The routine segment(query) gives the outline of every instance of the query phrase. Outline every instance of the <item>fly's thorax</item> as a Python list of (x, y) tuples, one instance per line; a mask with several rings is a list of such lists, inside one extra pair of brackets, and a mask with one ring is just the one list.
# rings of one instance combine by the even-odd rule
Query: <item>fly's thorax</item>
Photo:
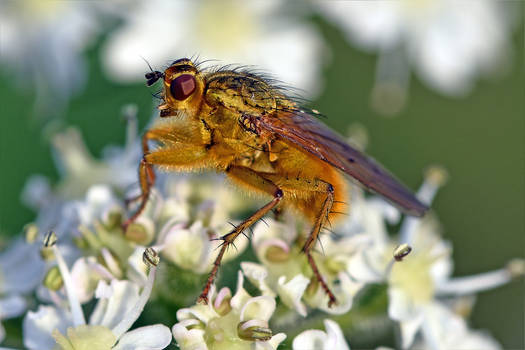
[(244, 114), (250, 114), (257, 115), (270, 113), (276, 109), (276, 93), (273, 88), (264, 81), (256, 76), (248, 73), (229, 71), (222, 71), (220, 72), (209, 73), (206, 77), (205, 100), (212, 106), (220, 106)]
[(201, 108), (205, 83), (204, 78), (192, 61), (188, 59), (181, 59), (174, 62), (164, 73), (164, 103), (159, 106), (161, 113), (161, 117), (175, 116), (179, 114), (194, 116), (198, 114)]

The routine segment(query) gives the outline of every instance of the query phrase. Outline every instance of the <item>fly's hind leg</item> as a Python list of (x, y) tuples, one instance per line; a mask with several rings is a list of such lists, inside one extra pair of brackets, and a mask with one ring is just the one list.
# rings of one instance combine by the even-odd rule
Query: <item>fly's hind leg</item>
[(315, 276), (323, 289), (329, 298), (328, 306), (333, 306), (336, 302), (336, 298), (319, 271), (311, 252), (317, 241), (320, 232), (326, 222), (327, 222), (329, 214), (332, 208), (334, 200), (334, 190), (331, 184), (323, 182), (324, 188), (326, 192), (326, 196), (321, 209), (315, 220), (314, 224), (305, 244), (304, 245), (302, 251), (306, 254), (308, 262)]
[(312, 255), (312, 250), (314, 247), (321, 231), (327, 221), (334, 202), (334, 187), (329, 183), (320, 179), (307, 179), (298, 177), (293, 179), (287, 179), (279, 182), (280, 186), (285, 190), (296, 191), (300, 191), (304, 193), (315, 192), (315, 196), (319, 198), (322, 202), (320, 208), (313, 221), (313, 226), (302, 250), (307, 257), (308, 262), (313, 271), (314, 275), (329, 298), (329, 306), (336, 304), (336, 298), (321, 274)]
[(273, 196), (272, 200), (262, 207), (227, 234), (219, 238), (223, 241), (218, 255), (215, 260), (212, 270), (209, 275), (203, 291), (199, 297), (198, 302), (207, 302), (210, 288), (214, 281), (224, 254), (228, 248), (242, 232), (251, 226), (279, 204), (282, 200), (283, 194), (282, 190), (272, 182), (264, 178), (254, 171), (245, 167), (233, 166), (226, 170), (226, 174), (233, 180), (241, 185)]

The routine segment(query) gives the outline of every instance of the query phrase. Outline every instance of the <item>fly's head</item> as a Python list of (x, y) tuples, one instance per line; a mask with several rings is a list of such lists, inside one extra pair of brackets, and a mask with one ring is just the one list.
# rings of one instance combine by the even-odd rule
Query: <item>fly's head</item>
[(203, 97), (204, 81), (202, 76), (197, 68), (192, 61), (186, 58), (182, 58), (173, 62), (163, 73), (158, 71), (153, 71), (146, 74), (147, 84), (149, 86), (153, 84), (158, 80), (163, 79), (164, 90), (163, 94), (164, 102), (159, 107), (161, 117), (166, 117), (183, 114), (186, 115), (195, 115), (199, 110)]

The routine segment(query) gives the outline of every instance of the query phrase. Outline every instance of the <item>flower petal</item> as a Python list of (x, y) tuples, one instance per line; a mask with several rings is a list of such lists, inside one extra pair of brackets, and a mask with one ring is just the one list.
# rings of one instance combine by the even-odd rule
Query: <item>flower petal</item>
[(257, 296), (249, 299), (246, 303), (241, 310), (240, 315), (240, 320), (241, 322), (253, 319), (268, 321), (275, 310), (276, 306), (276, 303), (274, 298), (267, 296)]
[(25, 299), (18, 295), (14, 295), (4, 298), (0, 299), (0, 320), (19, 316), (24, 312), (27, 306)]
[(209, 237), (206, 230), (198, 220), (188, 229), (175, 226), (174, 229), (167, 233), (162, 251), (162, 255), (180, 267), (184, 269), (193, 271), (197, 273), (201, 273), (205, 272), (211, 268), (209, 262), (212, 249)]
[(308, 330), (301, 333), (294, 339), (292, 346), (294, 350), (315, 350), (319, 349), (328, 350), (350, 350), (350, 349), (338, 324), (331, 320), (327, 319), (323, 321), (327, 331), (326, 333), (320, 330)]
[(106, 295), (101, 298), (100, 297), (101, 290), (99, 286), (107, 286), (107, 284), (102, 280), (97, 288), (97, 297), (100, 298), (94, 310), (90, 318), (89, 324), (96, 324), (105, 326), (111, 329), (117, 325), (125, 316), (128, 311), (135, 305), (139, 298), (138, 286), (128, 281), (123, 281), (113, 280), (110, 286), (104, 289), (110, 296)]
[(295, 350), (305, 350), (324, 349), (324, 345), (326, 341), (327, 337), (326, 333), (320, 330), (308, 330), (304, 331), (295, 337), (292, 344), (292, 348)]
[(138, 328), (124, 334), (123, 334), (118, 343), (113, 349), (118, 350), (136, 350), (145, 349), (152, 350), (163, 349), (169, 345), (171, 341), (171, 333), (169, 328), (161, 324), (157, 324), (155, 325), (147, 326)]
[(200, 329), (193, 329), (189, 330), (185, 327), (177, 323), (172, 328), (173, 336), (181, 350), (207, 350), (208, 348), (204, 339), (204, 330)]
[(263, 295), (267, 295), (275, 298), (275, 293), (271, 290), (270, 286), (265, 282), (268, 276), (268, 272), (267, 268), (263, 265), (250, 262), (241, 262), (241, 268), (244, 274), (252, 284), (253, 284), (260, 290)]
[(286, 338), (286, 334), (282, 333), (278, 333), (273, 336), (270, 340), (266, 341), (256, 341), (255, 344), (255, 350), (276, 350), (279, 346)]
[(2, 283), (0, 283), (0, 293), (4, 294), (11, 293), (26, 293), (32, 291), (42, 280), (45, 270), (45, 265), (40, 254), (37, 245), (29, 244), (22, 239), (18, 239), (5, 251), (0, 254), (0, 273), (2, 276)]
[(63, 350), (76, 350), (89, 349), (110, 350), (117, 340), (114, 334), (106, 327), (95, 325), (96, 326), (81, 325), (74, 328), (70, 327), (67, 330), (67, 336), (56, 330), (52, 332), (53, 337)]
[(301, 316), (306, 317), (307, 313), (306, 306), (301, 301), (303, 295), (311, 280), (300, 274), (292, 278), (290, 281), (286, 282), (286, 277), (282, 275), (279, 279), (277, 289), (282, 302), (288, 307), (296, 310)]
[(331, 350), (335, 349), (340, 350), (350, 350), (347, 344), (342, 331), (338, 324), (329, 319), (324, 320), (325, 329), (327, 330), (328, 340), (326, 344), (325, 343), (325, 348)]
[(73, 323), (72, 317), (69, 313), (65, 314), (64, 310), (49, 306), (40, 305), (37, 312), (29, 311), (24, 318), (23, 323), (23, 330), (24, 346), (29, 349), (42, 350), (51, 349), (55, 346), (55, 341), (51, 334), (55, 329), (65, 334), (67, 327)]

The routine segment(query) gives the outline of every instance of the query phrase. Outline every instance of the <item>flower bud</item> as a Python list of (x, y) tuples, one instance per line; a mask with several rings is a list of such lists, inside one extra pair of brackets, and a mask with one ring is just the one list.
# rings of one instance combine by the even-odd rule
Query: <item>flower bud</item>
[(30, 244), (35, 242), (37, 238), (38, 234), (38, 227), (37, 225), (33, 223), (30, 223), (24, 226), (24, 228), (25, 238), (26, 242)]
[(76, 247), (82, 250), (85, 250), (89, 248), (89, 245), (85, 238), (81, 236), (75, 236), (71, 238), (73, 242)]
[(230, 302), (232, 298), (231, 291), (227, 288), (225, 287), (220, 290), (215, 299), (213, 305), (215, 309), (215, 310), (219, 315), (223, 316), (229, 313), (230, 312), (232, 308)]
[(271, 245), (266, 251), (265, 257), (269, 260), (268, 261), (276, 263), (286, 262), (289, 259), (290, 255), (289, 250), (282, 247), (275, 245)]
[(121, 211), (119, 210), (115, 210), (115, 209), (107, 212), (105, 216), (104, 221), (103, 223), (106, 229), (111, 230), (121, 227), (122, 222), (123, 220), (123, 216)]
[(513, 259), (507, 264), (506, 268), (510, 274), (512, 278), (515, 278), (520, 277), (525, 275), (525, 261), (524, 259), (516, 258), (517, 259)]
[(146, 245), (150, 244), (154, 237), (154, 225), (152, 221), (148, 219), (139, 217), (136, 221), (130, 224), (127, 228), (125, 234), (126, 238), (131, 241), (141, 245)]
[(447, 182), (448, 178), (448, 173), (444, 167), (438, 165), (434, 165), (429, 167), (425, 170), (425, 179), (429, 182), (433, 184), (438, 187), (442, 186)]
[(43, 285), (47, 288), (52, 291), (56, 291), (60, 289), (63, 285), (63, 279), (58, 267), (59, 266), (54, 266), (48, 270), (45, 276), (43, 281)]

